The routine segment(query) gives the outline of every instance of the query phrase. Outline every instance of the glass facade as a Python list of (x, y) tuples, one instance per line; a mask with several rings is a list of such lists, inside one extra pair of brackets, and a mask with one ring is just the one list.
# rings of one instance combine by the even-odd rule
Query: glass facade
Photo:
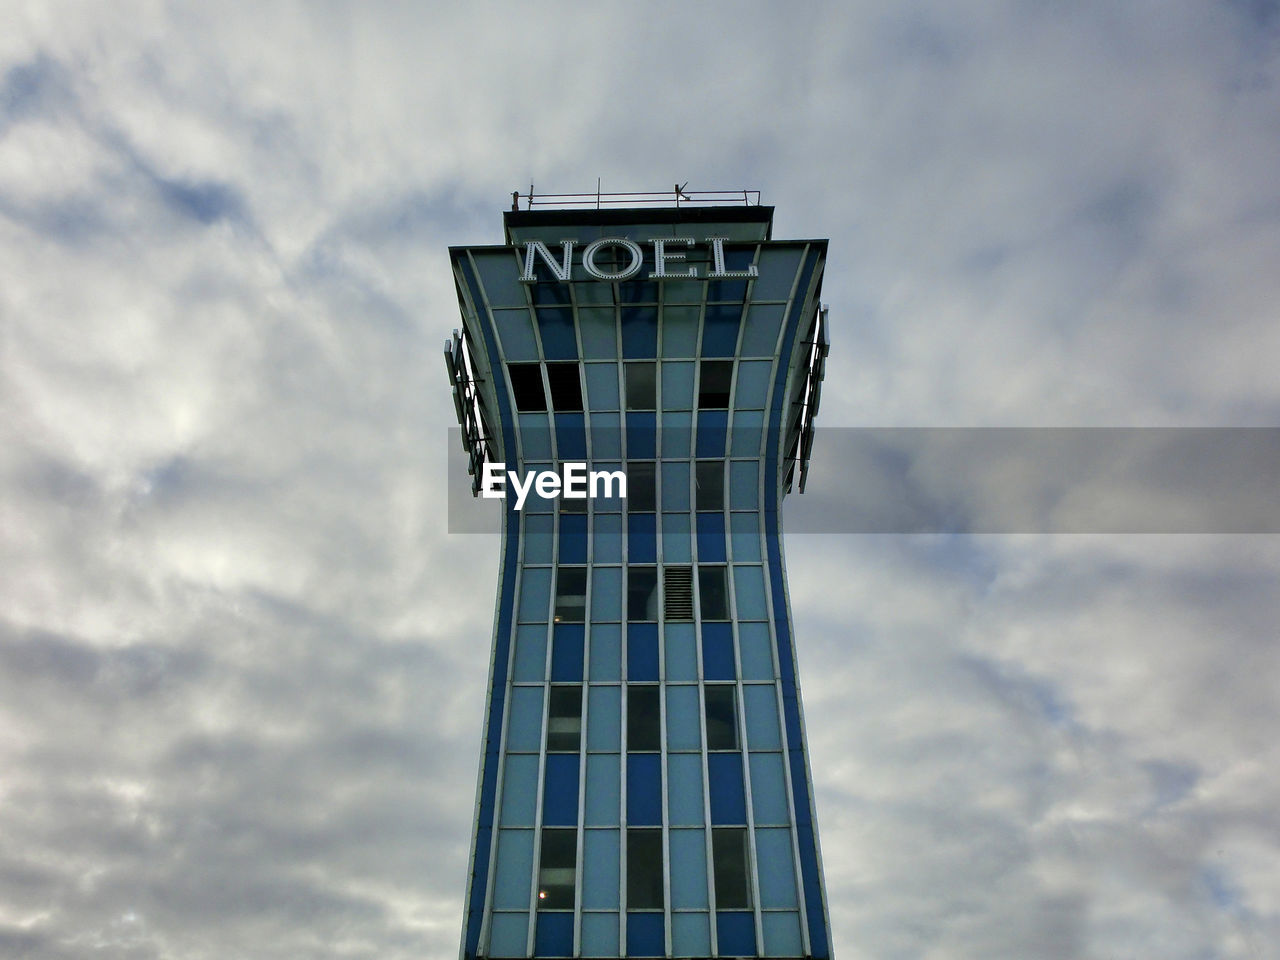
[(828, 957), (828, 928), (781, 550), (780, 498), (802, 479), (825, 339), (818, 299), (826, 242), (771, 240), (772, 208), (757, 207), (507, 213), (505, 246), (451, 249), (464, 326), (451, 348), (450, 377), (476, 385), (459, 403), (473, 462), (496, 460), (522, 475), (576, 461), (627, 474), (627, 496), (575, 500), (530, 494), (521, 510), (507, 497), (488, 711), (462, 945), (462, 957)]

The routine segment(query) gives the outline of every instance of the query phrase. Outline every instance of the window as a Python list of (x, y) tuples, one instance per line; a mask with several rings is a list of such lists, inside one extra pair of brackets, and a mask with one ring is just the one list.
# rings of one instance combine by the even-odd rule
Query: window
[(547, 751), (552, 752), (574, 752), (579, 750), (581, 731), (582, 685), (554, 685), (550, 688), (547, 730)]
[(554, 618), (555, 622), (583, 622), (585, 618), (587, 571), (585, 567), (562, 567), (558, 568)]
[(707, 750), (738, 750), (738, 726), (735, 705), (735, 686), (727, 684), (705, 686), (705, 710)]
[(700, 363), (700, 377), (698, 403), (699, 409), (724, 409), (728, 407), (733, 373), (733, 362), (722, 360), (705, 360)]
[(581, 412), (583, 408), (581, 386), (578, 363), (547, 363), (547, 372), (553, 406), (557, 412)]
[(688, 567), (665, 567), (663, 572), (664, 588), (664, 621), (693, 621), (692, 585), (692, 569)]
[(728, 602), (725, 566), (700, 566), (698, 572), (701, 616), (703, 620), (728, 620)]
[(626, 508), (629, 512), (652, 511), (656, 510), (656, 489), (655, 480), (656, 464), (652, 461), (627, 462), (626, 474), (627, 480), (627, 489)]
[(574, 909), (576, 861), (576, 845), (577, 831), (573, 829), (548, 829), (543, 829), (538, 884), (538, 909)]
[[(628, 572), (628, 605), (627, 614), (628, 620), (657, 620), (657, 572), (655, 567), (629, 567)], [(724, 568), (720, 568), (722, 576)]]
[(724, 469), (725, 463), (722, 459), (710, 461), (697, 461), (695, 466), (696, 490), (696, 510), (701, 511), (721, 511), (724, 507)]
[(542, 412), (547, 410), (540, 364), (534, 363), (508, 364), (509, 376), (518, 412)]
[(644, 363), (625, 363), (626, 408), (635, 410), (656, 408), (656, 364), (651, 362)]
[(632, 909), (662, 909), (664, 905), (664, 892), (662, 858), (662, 834), (660, 829), (628, 829), (627, 834), (627, 908)]
[(751, 909), (751, 891), (747, 866), (748, 858), (746, 828), (729, 827), (719, 827), (712, 830), (714, 882), (717, 909)]
[(660, 747), (660, 715), (659, 688), (655, 685), (629, 685), (627, 692), (627, 743), (628, 751), (658, 751)]

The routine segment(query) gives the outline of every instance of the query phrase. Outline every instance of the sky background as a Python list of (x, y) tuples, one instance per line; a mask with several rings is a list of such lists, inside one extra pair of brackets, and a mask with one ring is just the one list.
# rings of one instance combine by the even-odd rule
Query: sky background
[[(823, 299), (830, 304), (832, 347), (820, 421), (825, 427), (1280, 426), (1280, 7), (1268, 0), (783, 4), (0, 3), (0, 856), (0, 956), (25, 960), (420, 960), (457, 956), (497, 576), (496, 537), (445, 534), (446, 429), (453, 417), (440, 347), (459, 321), (446, 246), (498, 242), (511, 190), (572, 191), (754, 188), (776, 207), (775, 237), (830, 237)], [(790, 537), (786, 549), (836, 958), (843, 960), (1266, 960), (1280, 956), (1280, 537), (1048, 535)], [(829, 491), (849, 482), (818, 436), (811, 485)]]

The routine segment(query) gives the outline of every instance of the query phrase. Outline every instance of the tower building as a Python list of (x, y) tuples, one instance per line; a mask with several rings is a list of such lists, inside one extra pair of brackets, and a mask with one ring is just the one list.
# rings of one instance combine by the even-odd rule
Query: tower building
[(505, 495), (489, 691), (461, 948), (462, 958), (567, 957), (830, 957), (828, 923), (782, 551), (781, 500), (792, 488), (803, 490), (827, 346), (826, 315), (819, 298), (827, 241), (772, 239), (772, 210), (751, 193), (694, 197), (675, 195), (533, 199), (505, 214), (503, 245), (450, 248), (463, 324), (445, 350), (475, 495)]

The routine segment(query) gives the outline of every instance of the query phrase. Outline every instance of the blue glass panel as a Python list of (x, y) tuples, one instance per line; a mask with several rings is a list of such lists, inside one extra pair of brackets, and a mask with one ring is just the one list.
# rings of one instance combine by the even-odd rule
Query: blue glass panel
[(727, 418), (727, 410), (705, 410), (698, 412), (697, 421), (696, 456), (700, 458), (723, 458), (725, 453)]
[[(616, 830), (588, 830), (584, 832), (584, 846), (582, 902), (584, 909), (616, 909), (620, 906), (619, 843), (620, 831)], [(617, 918), (614, 914), (615, 928)]]
[(525, 307), (526, 302), (525, 285), (519, 282), (520, 265), (515, 257), (508, 251), (486, 253), (476, 251), (472, 255), (484, 287), (485, 296), (492, 307), (515, 306)]
[(576, 826), (578, 821), (579, 754), (546, 754), (543, 802), (543, 824), (551, 826)]
[(615, 359), (617, 355), (616, 335), (617, 329), (613, 308), (578, 307), (578, 319), (584, 359)]
[(496, 958), (527, 957), (527, 952), (528, 912), (517, 913), (496, 913), (492, 915), (490, 934), (490, 946), (487, 955)]
[(627, 545), (628, 560), (632, 563), (655, 563), (657, 558), (656, 513), (633, 513), (627, 515), (628, 540)]
[(517, 628), (513, 677), (514, 681), (541, 682), (545, 680), (546, 670), (546, 655), (547, 629), (545, 625), (522, 625)]
[(730, 507), (734, 510), (758, 510), (759, 494), (759, 463), (750, 461), (731, 461), (730, 466)]
[(659, 826), (662, 821), (661, 755), (656, 753), (628, 753), (627, 758), (627, 821), (630, 826)]
[(702, 625), (703, 677), (708, 680), (733, 680), (737, 679), (732, 629), (731, 623), (710, 622)]
[(696, 366), (693, 362), (668, 362), (661, 364), (662, 388), (662, 409), (667, 410), (687, 410), (693, 408), (693, 391)]
[(760, 455), (764, 431), (764, 411), (739, 411), (734, 414), (734, 424), (729, 455), (737, 457), (756, 457)]
[(690, 463), (685, 462), (665, 462), (661, 464), (662, 476), (662, 510), (685, 511), (690, 510)]
[[(526, 487), (526, 498), (523, 508), (524, 514), (540, 514), (552, 512), (556, 502), (555, 498), (543, 498), (537, 492), (534, 486), (531, 484)], [(541, 472), (552, 469), (551, 463), (535, 462), (526, 462), (523, 467), (525, 474)], [(512, 489), (508, 480), (508, 490), (512, 496), (510, 501), (513, 505), (518, 499), (518, 494)], [(527, 482), (525, 477), (520, 479), (522, 483)], [(548, 430), (541, 431), (550, 436)]]
[(599, 563), (622, 562), (622, 520), (620, 514), (597, 514), (594, 519), (594, 562)]
[(606, 621), (620, 621), (622, 617), (622, 567), (594, 567), (592, 573), (591, 602), (590, 616), (593, 622)]
[(537, 361), (539, 358), (531, 321), (527, 310), (495, 310), (493, 315), (499, 334), (505, 358), (508, 362)]
[(772, 372), (772, 364), (767, 361), (743, 361), (738, 364), (736, 386), (734, 396), (734, 406), (736, 410), (755, 409), (765, 409), (769, 383)]
[(670, 862), (672, 908), (707, 908), (709, 904), (706, 860), (705, 831), (701, 829), (670, 831)]
[(549, 360), (578, 360), (578, 351), (572, 312), (568, 307), (546, 307), (537, 307), (536, 314), (544, 355)]
[(698, 689), (695, 685), (668, 685), (666, 689), (666, 701), (667, 745), (669, 751), (688, 750), (699, 750), (701, 745), (700, 729), (701, 717)]
[(630, 911), (627, 916), (627, 957), (656, 957), (665, 956), (665, 931), (663, 914), (659, 912), (654, 913)]
[(551, 678), (553, 682), (582, 683), (585, 639), (585, 629), (582, 623), (562, 623), (554, 625), (551, 673)]
[(667, 623), (664, 630), (665, 642), (665, 673), (667, 681), (693, 681), (698, 678), (697, 667), (697, 650), (693, 623)]
[(588, 397), (588, 408), (593, 411), (608, 411), (620, 409), (619, 401), (618, 368), (617, 363), (584, 363)]
[(723, 513), (698, 512), (696, 516), (698, 558), (700, 563), (723, 562), (727, 559), (727, 552)]
[(647, 412), (626, 412), (626, 447), (628, 459), (654, 459), (656, 455), (656, 413)]
[(658, 636), (658, 627), (656, 623), (630, 623), (627, 629), (627, 680), (635, 682), (656, 682), (659, 678)]
[(752, 289), (752, 300), (789, 300), (803, 251), (803, 246), (785, 246), (781, 244), (771, 244), (760, 249), (758, 267), (759, 275), (754, 282)]
[[(552, 456), (549, 421), (546, 413), (519, 413), (518, 417), (521, 448), (521, 456), (526, 463), (536, 460), (550, 460)], [(507, 481), (507, 492), (514, 500), (515, 494)], [(512, 469), (514, 465), (508, 465), (508, 469)]]
[(657, 359), (657, 310), (651, 307), (624, 307), (621, 311), (621, 328), (624, 359)]
[(688, 513), (668, 513), (662, 515), (664, 561), (668, 563), (691, 563), (692, 553), (691, 542), (692, 538), (690, 517)]
[(741, 659), (742, 677), (744, 681), (771, 682), (775, 679), (773, 659), (773, 645), (768, 623), (740, 623), (739, 628), (739, 651)]
[(802, 955), (803, 950), (799, 916), (798, 911), (763, 913), (764, 957), (797, 957)]
[(605, 686), (593, 685), (588, 688), (587, 739), (587, 750), (592, 751), (620, 751), (621, 707), (621, 692), (619, 686)]
[(774, 687), (770, 684), (748, 684), (743, 687), (745, 718), (749, 750), (780, 750), (782, 746), (779, 732), (777, 699)]
[[(619, 624), (601, 624), (593, 622), (590, 634), (589, 674), (592, 681), (618, 681), (621, 677), (621, 629)], [(598, 575), (601, 568), (596, 568), (594, 575)]]
[(777, 341), (785, 309), (784, 304), (766, 306), (754, 305), (748, 308), (745, 327), (742, 338), (741, 356), (774, 357), (777, 352)]
[(553, 521), (551, 516), (544, 514), (527, 514), (522, 516), (524, 521), (522, 536), (525, 564), (551, 563), (553, 552)]
[[(668, 806), (669, 822), (673, 825), (701, 826), (705, 822), (704, 795), (702, 787), (702, 762), (700, 753), (674, 753), (668, 755), (669, 776), (668, 781)], [(693, 690), (695, 714), (692, 739), (698, 740), (698, 730), (696, 714), (696, 688), (687, 688)], [(677, 899), (676, 906), (681, 905)]]
[(735, 586), (735, 594), (738, 618), (744, 620), (767, 620), (767, 607), (762, 566), (755, 565), (739, 566), (732, 567)]
[(583, 413), (555, 413), (557, 452), (559, 460), (585, 461), (587, 453), (585, 430), (585, 417)]
[[(662, 328), (662, 356), (689, 358), (696, 357), (701, 309), (700, 306), (668, 306), (663, 307)], [(668, 282), (668, 296), (674, 285)]]
[[(566, 305), (570, 302), (569, 285), (559, 281), (533, 283), (528, 286), (531, 299), (535, 305)], [(546, 281), (551, 274), (542, 272), (547, 269), (540, 263), (535, 271), (535, 275), (542, 281)]]
[(796, 908), (798, 904), (795, 882), (791, 832), (785, 828), (756, 829), (755, 836), (761, 904), (763, 908)]
[(615, 913), (589, 913), (582, 916), (581, 957), (608, 957), (615, 958), (619, 956), (619, 915)]
[(719, 952), (722, 956), (748, 957), (756, 955), (754, 915), (751, 911), (717, 911), (716, 916), (717, 939)]
[(501, 822), (503, 826), (534, 826), (538, 786), (538, 756), (534, 754), (508, 754), (504, 768), (502, 791)]
[(672, 915), (672, 930), (673, 952), (675, 957), (706, 957), (711, 956), (709, 926), (709, 918), (707, 913), (680, 913)]
[(503, 829), (498, 832), (498, 842), (495, 874), (494, 907), (498, 909), (527, 909), (530, 903), (533, 863), (534, 830), (522, 829)]
[(706, 309), (702, 336), (701, 353), (702, 357), (731, 357), (736, 354), (739, 329), (741, 323), (742, 305), (734, 304), (708, 305)]
[(539, 752), (542, 741), (542, 723), (544, 687), (514, 687), (511, 691), (511, 707), (508, 727), (507, 742), (507, 750)]
[(559, 564), (585, 564), (587, 560), (587, 514), (572, 514), (562, 513), (560, 517), (559, 532)]
[(612, 412), (602, 413), (593, 411), (590, 416), (591, 432), (590, 440), (592, 461), (604, 459), (620, 459), (622, 455), (621, 444), (621, 424), (619, 416)]
[(743, 783), (742, 756), (739, 752), (708, 753), (708, 769), (711, 818), (714, 825), (746, 824), (745, 796)]
[(734, 561), (750, 561), (759, 562), (761, 558), (759, 523), (758, 515), (754, 513), (731, 513), (730, 521), (732, 553)]
[(535, 944), (535, 954), (540, 957), (566, 957), (573, 955), (573, 926), (574, 916), (572, 912), (538, 912), (536, 921)]
[(662, 423), (662, 457), (668, 459), (689, 458), (692, 438), (692, 412), (664, 412)]
[(788, 824), (790, 819), (787, 806), (785, 769), (781, 753), (750, 753), (751, 782), (752, 786), (753, 816), (757, 824)]
[[(620, 806), (621, 786), (620, 753), (588, 753), (587, 758), (587, 775), (584, 822), (588, 826), (617, 826), (620, 822)], [(616, 906), (617, 879), (616, 875), (617, 837), (616, 831), (613, 836), (614, 852), (614, 901), (595, 904), (599, 906)], [(589, 837), (594, 831), (588, 831)], [(593, 904), (584, 903), (587, 907)]]

